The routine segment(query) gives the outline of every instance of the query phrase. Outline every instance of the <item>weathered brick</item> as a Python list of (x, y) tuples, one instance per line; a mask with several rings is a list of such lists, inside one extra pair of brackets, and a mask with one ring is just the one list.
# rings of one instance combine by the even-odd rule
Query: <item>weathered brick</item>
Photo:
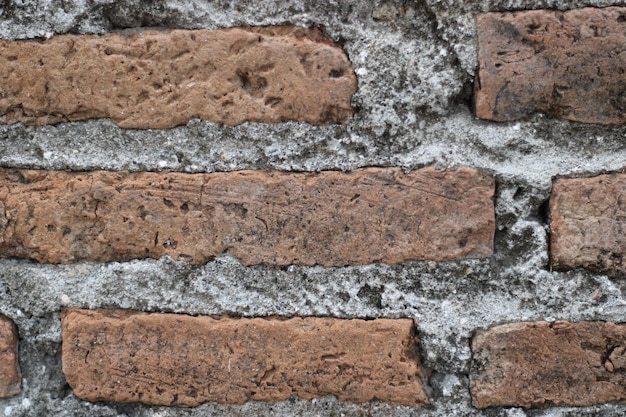
[(245, 264), (294, 264), (338, 266), (376, 262), (396, 263), (416, 259), (442, 260), (487, 256), (492, 253), (494, 231), (493, 178), (471, 169), (444, 171), (424, 169), (405, 174), (399, 169), (370, 168), (353, 172), (291, 173), (251, 171), (204, 174), (101, 172), (85, 173), (15, 170), (0, 170), (0, 255), (35, 259), (40, 262), (67, 263), (83, 260), (100, 261), (122, 261), (139, 258), (168, 256), (198, 264), (224, 253), (238, 257)]
[(479, 49), (479, 69), (475, 84), (477, 117), (499, 121), (520, 119), (539, 111), (555, 117), (584, 122), (606, 124), (626, 124), (626, 7), (609, 7), (604, 8), (586, 8), (568, 11), (540, 10), (509, 13), (487, 13), (478, 17), (477, 22)]
[(21, 391), (20, 375), (18, 365), (18, 357), (17, 353), (18, 345), (18, 340), (16, 328), (13, 322), (6, 317), (0, 315), (0, 397), (8, 397), (17, 394)]
[(626, 264), (624, 258), (626, 254), (626, 201), (622, 198), (626, 188), (626, 174), (610, 174), (591, 178), (559, 179), (554, 182), (550, 203), (551, 231), (551, 263), (553, 268), (560, 269), (583, 267), (617, 276), (626, 276)]
[(513, 323), (478, 331), (472, 341), (473, 361), (471, 379), (471, 391), (473, 403), (478, 408), (493, 406), (512, 406), (530, 408), (541, 408), (551, 406), (584, 406), (626, 400), (626, 326), (600, 322), (571, 323), (567, 322), (535, 322), (531, 323)]
[(194, 406), (208, 401), (237, 404), (250, 400), (279, 401), (294, 396), (309, 399), (332, 394), (344, 401), (361, 402), (380, 400), (414, 406), (429, 404), (423, 388), (420, 366), (414, 350), (416, 341), (413, 321), (408, 319), (347, 320), (320, 318), (264, 319), (260, 318), (244, 319), (193, 317), (183, 315), (113, 311), (66, 310), (62, 315), (63, 341), (63, 369), (68, 382), (78, 397), (90, 401), (141, 402), (149, 404)]
[(64, 35), (41, 41), (0, 41), (0, 116), (0, 120), (6, 123), (21, 122), (34, 125), (108, 117), (123, 128), (165, 128), (184, 124), (194, 117), (234, 125), (247, 121), (278, 122), (289, 120), (307, 121), (314, 124), (343, 122), (354, 112), (349, 102), (356, 89), (356, 78), (353, 67), (343, 51), (321, 35), (318, 30), (286, 26), (261, 28), (238, 28), (215, 30), (133, 31), (103, 36)]

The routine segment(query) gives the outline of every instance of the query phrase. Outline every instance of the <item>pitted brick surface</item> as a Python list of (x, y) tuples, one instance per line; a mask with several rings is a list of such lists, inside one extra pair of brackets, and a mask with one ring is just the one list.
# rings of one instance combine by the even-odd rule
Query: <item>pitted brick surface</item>
[(626, 327), (610, 323), (598, 322), (571, 323), (567, 322), (535, 322), (531, 323), (512, 323), (477, 332), (472, 342), (473, 362), (471, 391), (474, 405), (479, 408), (494, 406), (510, 406), (530, 408), (540, 408), (554, 406), (584, 406), (626, 400)]
[(626, 187), (626, 174), (610, 174), (589, 178), (560, 179), (554, 182), (550, 203), (551, 231), (551, 260), (553, 268), (560, 269), (583, 267), (604, 272), (617, 276), (626, 276), (626, 264), (624, 259), (626, 252), (626, 203), (623, 198)]
[(6, 317), (0, 315), (0, 397), (7, 397), (15, 395), (19, 393), (21, 389), (20, 377), (18, 367), (18, 358), (17, 354), (18, 350), (18, 340), (16, 328), (13, 322)]
[(520, 119), (539, 111), (552, 116), (582, 122), (608, 124), (626, 124), (626, 7), (609, 7), (604, 8), (586, 8), (568, 11), (539, 10), (510, 13), (487, 13), (478, 17), (477, 24), (479, 47), (479, 73), (476, 79), (476, 114), (481, 118), (502, 121)]
[(64, 35), (41, 41), (0, 41), (0, 120), (6, 123), (20, 122), (35, 125), (108, 117), (123, 128), (167, 128), (187, 123), (190, 119), (200, 118), (235, 126), (246, 121), (275, 122), (298, 120), (315, 124), (343, 122), (354, 112), (349, 102), (356, 89), (356, 79), (353, 68), (344, 52), (322, 36), (318, 30), (287, 26), (260, 28), (239, 28), (216, 30), (137, 31), (104, 36)]
[(412, 319), (393, 320), (379, 319), (370, 321), (317, 318), (269, 319), (241, 319), (198, 317), (168, 314), (152, 314), (117, 311), (68, 310), (63, 313), (63, 369), (68, 382), (78, 397), (90, 401), (143, 402), (148, 404), (193, 406), (209, 401), (237, 404), (250, 400), (279, 401), (295, 396), (307, 399), (334, 394), (342, 401), (363, 402), (374, 400), (388, 401), (414, 406), (429, 404), (422, 385), (422, 376), (414, 347), (416, 341)]
[(394, 263), (418, 259), (440, 260), (488, 256), (492, 253), (495, 224), (493, 199), (494, 179), (473, 169), (442, 171), (428, 168), (405, 174), (399, 169), (371, 168), (353, 172), (291, 173), (252, 171), (205, 174), (104, 172), (78, 173), (51, 171), (0, 170), (0, 255), (29, 258), (48, 263), (69, 263), (81, 260), (100, 261), (123, 261), (138, 258), (157, 258), (165, 255), (199, 264), (225, 252), (237, 257), (246, 265), (257, 264), (289, 265), (293, 264), (337, 266), (377, 262)]

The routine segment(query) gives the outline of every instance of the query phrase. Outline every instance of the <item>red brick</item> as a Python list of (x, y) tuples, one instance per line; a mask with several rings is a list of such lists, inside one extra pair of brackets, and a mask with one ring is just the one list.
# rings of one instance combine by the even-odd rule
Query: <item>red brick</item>
[(414, 347), (417, 341), (412, 320), (345, 320), (322, 318), (262, 319), (243, 319), (196, 317), (168, 314), (152, 314), (122, 311), (67, 310), (62, 314), (63, 342), (63, 369), (69, 383), (78, 397), (89, 401), (142, 402), (147, 404), (195, 406), (208, 401), (237, 404), (251, 400), (278, 401), (294, 396), (308, 399), (332, 394), (342, 401), (362, 402), (380, 400), (414, 406), (429, 404), (422, 385), (422, 375)]
[(0, 397), (9, 397), (20, 393), (20, 389), (21, 383), (18, 365), (18, 339), (16, 327), (10, 319), (0, 315)]
[(625, 47), (626, 31), (626, 7), (608, 7), (604, 8), (586, 8), (568, 11), (540, 10), (509, 13), (487, 13), (478, 17), (477, 22), (479, 49), (479, 69), (475, 85), (477, 117), (499, 121), (515, 120), (526, 117), (535, 112), (543, 112), (550, 116), (583, 122), (606, 124), (626, 124), (626, 51)]
[(554, 269), (562, 269), (583, 267), (617, 276), (626, 276), (626, 265), (624, 259), (626, 252), (626, 230), (624, 222), (626, 215), (626, 203), (622, 197), (626, 188), (626, 174), (610, 174), (591, 178), (559, 179), (554, 182), (550, 203), (551, 231), (551, 262)]
[(35, 125), (108, 117), (123, 128), (167, 128), (187, 123), (190, 119), (200, 118), (235, 126), (246, 121), (275, 122), (298, 120), (315, 124), (343, 122), (354, 112), (349, 102), (356, 89), (356, 78), (353, 67), (344, 52), (314, 29), (287, 26), (262, 28), (237, 28), (217, 30), (132, 31), (104, 36), (74, 35), (56, 36), (46, 41), (0, 41), (0, 120), (9, 123), (19, 122)]
[(479, 329), (472, 341), (473, 361), (471, 379), (471, 392), (474, 405), (479, 408), (494, 406), (512, 406), (530, 408), (540, 408), (552, 406), (584, 406), (626, 400), (626, 326), (600, 322), (571, 323), (567, 322), (535, 322), (531, 323), (514, 323), (497, 326), (485, 331)]
[(84, 260), (105, 262), (165, 256), (200, 264), (226, 252), (237, 257), (246, 265), (259, 264), (287, 265), (292, 264), (338, 266), (376, 262), (396, 263), (416, 259), (442, 260), (488, 256), (492, 253), (495, 224), (493, 199), (494, 183), (492, 178), (471, 169), (444, 171), (424, 169), (405, 174), (399, 169), (371, 168), (353, 172), (291, 173), (251, 171), (205, 174), (104, 172), (80, 173), (15, 170), (0, 170), (0, 255), (35, 259), (40, 262), (69, 263)]

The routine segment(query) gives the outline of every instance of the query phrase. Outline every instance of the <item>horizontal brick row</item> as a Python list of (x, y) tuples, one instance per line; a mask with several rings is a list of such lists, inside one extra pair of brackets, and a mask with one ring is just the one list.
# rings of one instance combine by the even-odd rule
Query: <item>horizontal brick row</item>
[(259, 264), (287, 265), (292, 264), (338, 266), (376, 262), (396, 263), (411, 260), (441, 260), (488, 256), (492, 253), (495, 222), (493, 197), (495, 185), (491, 177), (471, 169), (443, 171), (427, 168), (406, 174), (398, 169), (369, 168), (353, 172), (291, 173), (256, 171), (204, 174), (103, 172), (81, 173), (0, 169), (0, 256), (31, 258), (40, 262), (67, 263), (85, 260), (105, 262), (164, 256), (199, 264), (225, 252), (237, 257), (246, 265)]
[[(239, 404), (249, 401), (280, 401), (295, 396), (306, 399), (332, 395), (342, 401), (363, 402), (377, 400), (417, 407), (430, 404), (425, 387), (425, 375), (416, 352), (420, 349), (414, 322), (409, 319), (348, 320), (327, 318), (228, 318), (140, 312), (129, 310), (93, 310), (69, 309), (62, 312), (62, 357), (63, 371), (76, 396), (86, 401), (140, 402), (151, 405), (194, 406), (207, 402)], [(585, 406), (626, 400), (626, 326), (602, 322), (557, 322), (510, 323), (476, 331), (471, 341), (472, 359), (470, 376), (472, 403), (479, 409), (496, 406), (539, 408), (554, 406)], [(14, 395), (20, 392), (20, 379), (17, 364), (17, 332), (11, 320), (0, 316), (0, 398)]]
[[(354, 69), (345, 53), (317, 30), (290, 26), (209, 30), (131, 31), (103, 36), (81, 35), (59, 35), (43, 41), (0, 41), (0, 120), (6, 123), (19, 122), (36, 125), (108, 117), (124, 128), (165, 128), (184, 124), (194, 117), (232, 125), (248, 121), (273, 122), (300, 120), (315, 124), (344, 122), (354, 112), (349, 102), (357, 87)], [(626, 7), (579, 8), (568, 11), (538, 10), (509, 13), (488, 13), (477, 16), (478, 58), (479, 68), (475, 83), (476, 115), (481, 118), (500, 121), (520, 119), (540, 110), (550, 116), (591, 123), (626, 124), (626, 61), (624, 47)]]
[(626, 51), (624, 44), (626, 37), (626, 7), (608, 7), (604, 8), (586, 8), (567, 11), (539, 10), (509, 13), (489, 13), (478, 16), (477, 25), (479, 70), (475, 82), (475, 95), (476, 115), (481, 118), (499, 121), (520, 119), (539, 111), (551, 116), (582, 122), (609, 124), (626, 124)]
[[(338, 266), (376, 262), (397, 263), (412, 260), (446, 260), (486, 256), (492, 254), (495, 223), (493, 199), (495, 184), (491, 177), (470, 169), (441, 171), (428, 168), (406, 174), (397, 169), (369, 168), (353, 172), (289, 173), (256, 171), (204, 174), (103, 172), (81, 173), (0, 169), (0, 256), (30, 258), (40, 262), (69, 263), (84, 260), (107, 262), (166, 256), (200, 265), (225, 252), (237, 257), (246, 265), (259, 264), (286, 265), (292, 264)], [(586, 268), (619, 276), (626, 275), (624, 260), (626, 245), (623, 230), (626, 206), (621, 196), (626, 186), (626, 174), (617, 173), (588, 178), (559, 179), (555, 181), (550, 201), (551, 235), (551, 264), (554, 269)]]
[(133, 31), (103, 36), (59, 35), (43, 41), (0, 41), (0, 120), (6, 123), (20, 122), (35, 125), (108, 117), (123, 128), (166, 128), (187, 123), (192, 117), (233, 125), (248, 121), (271, 122), (298, 120), (315, 124), (343, 122), (354, 112), (349, 102), (356, 89), (356, 78), (353, 67), (343, 50), (321, 35), (319, 30), (285, 26), (258, 28), (236, 28), (217, 30)]
[[(90, 401), (141, 402), (149, 404), (194, 406), (208, 401), (237, 404), (250, 400), (277, 401), (294, 396), (309, 399), (325, 395), (335, 395), (339, 400), (357, 402), (379, 400), (414, 406), (427, 405), (428, 401), (423, 384), (424, 376), (415, 352), (417, 348), (413, 322), (407, 319), (347, 320), (314, 318), (270, 319), (243, 319), (215, 318), (127, 311), (96, 311), (72, 309), (63, 312), (63, 370), (77, 397)], [(475, 407), (506, 406), (540, 408), (551, 406), (584, 406), (626, 399), (626, 327), (604, 322), (532, 322), (507, 324), (477, 331), (472, 340), (471, 395)]]
[(18, 394), (21, 390), (20, 375), (18, 365), (18, 338), (16, 326), (10, 319), (4, 316), (0, 315), (0, 398), (7, 397)]
[(285, 400), (292, 396), (308, 399), (332, 394), (342, 401), (360, 402), (379, 400), (414, 406), (429, 404), (422, 383), (423, 377), (414, 345), (417, 341), (412, 320), (345, 320), (318, 318), (268, 319), (241, 319), (198, 317), (168, 314), (152, 314), (124, 311), (66, 310), (62, 316), (63, 342), (63, 370), (71, 387), (79, 398), (91, 401), (140, 402), (148, 404), (194, 406), (208, 401), (237, 404), (250, 400), (273, 401)]

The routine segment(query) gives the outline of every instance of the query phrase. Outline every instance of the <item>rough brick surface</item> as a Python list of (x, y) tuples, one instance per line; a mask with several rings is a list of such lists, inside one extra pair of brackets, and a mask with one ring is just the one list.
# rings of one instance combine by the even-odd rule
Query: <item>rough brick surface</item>
[(626, 29), (626, 7), (610, 7), (605, 8), (586, 8), (564, 12), (548, 10), (529, 11), (513, 13), (489, 13), (479, 16), (477, 20), (479, 47), (479, 73), (475, 83), (476, 97), (476, 114), (481, 118), (503, 121), (525, 118), (538, 110), (552, 116), (583, 122), (607, 124), (626, 124), (626, 51), (625, 47)]
[(560, 269), (582, 267), (604, 272), (617, 276), (626, 276), (626, 264), (624, 258), (626, 254), (626, 202), (623, 197), (626, 186), (626, 174), (611, 174), (591, 178), (561, 179), (554, 182), (550, 203), (551, 231), (551, 260), (553, 268)]
[(298, 120), (316, 124), (342, 122), (354, 112), (349, 102), (356, 89), (356, 79), (353, 68), (343, 51), (324, 38), (318, 30), (293, 27), (270, 27), (249, 29), (149, 31), (131, 32), (101, 36), (63, 35), (43, 41), (0, 41), (0, 116), (5, 123), (20, 122), (37, 125), (94, 118), (109, 117), (122, 128), (165, 128), (184, 124), (194, 117), (234, 125), (249, 121), (275, 122)]
[(380, 400), (415, 406), (429, 403), (422, 385), (422, 376), (417, 357), (414, 351), (416, 341), (412, 319), (391, 320), (381, 319), (371, 321), (316, 318), (270, 319), (241, 319), (198, 317), (168, 314), (152, 314), (118, 311), (67, 310), (63, 315), (63, 369), (69, 383), (78, 397), (90, 401), (143, 402), (148, 404), (193, 406), (209, 401), (237, 404), (250, 400), (277, 401), (296, 396), (308, 399), (332, 394), (345, 401), (360, 402)]
[(626, 327), (610, 323), (598, 322), (571, 323), (567, 322), (536, 322), (532, 323), (512, 323), (477, 332), (472, 342), (473, 358), (472, 381), (471, 390), (474, 406), (481, 408), (492, 406), (513, 406), (529, 408), (555, 406), (582, 406), (626, 400)]
[(320, 264), (327, 266), (379, 262), (394, 263), (417, 259), (441, 260), (485, 256), (492, 254), (494, 232), (493, 179), (472, 169), (445, 171), (423, 169), (404, 175), (400, 169), (371, 168), (353, 172), (291, 173), (251, 171), (205, 174), (96, 172), (84, 173), (14, 170), (0, 170), (0, 255), (23, 257), (51, 263), (68, 263), (80, 260), (103, 261), (122, 261), (137, 258), (168, 256), (198, 264), (225, 252), (241, 259), (244, 264)]
[(15, 326), (11, 320), (5, 317), (0, 315), (0, 397), (7, 397), (20, 393), (20, 377), (18, 367), (17, 347), (18, 341), (17, 332)]

